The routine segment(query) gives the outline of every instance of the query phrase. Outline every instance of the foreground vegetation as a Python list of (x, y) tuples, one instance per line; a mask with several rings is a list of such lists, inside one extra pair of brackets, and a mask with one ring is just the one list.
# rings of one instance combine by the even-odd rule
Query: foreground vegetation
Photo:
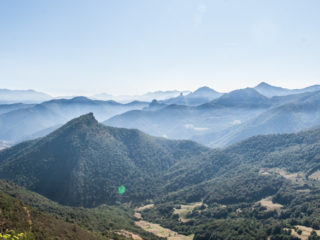
[[(96, 208), (84, 208), (63, 206), (48, 199), (36, 193), (27, 190), (14, 184), (2, 180), (0, 183), (0, 189), (4, 195), (13, 200), (21, 205), (27, 205), (36, 212), (42, 213), (49, 218), (52, 218), (68, 226), (71, 225), (78, 226), (82, 229), (94, 235), (94, 239), (126, 239), (126, 238), (116, 233), (121, 230), (125, 230), (137, 234), (145, 239), (156, 240), (161, 239), (141, 229), (134, 224), (133, 210), (123, 207), (119, 207), (103, 205)], [(15, 228), (9, 228), (10, 226), (5, 227), (2, 229), (20, 229), (13, 226)], [(16, 220), (17, 216), (13, 215), (14, 219)], [(11, 216), (7, 218), (13, 219)]]

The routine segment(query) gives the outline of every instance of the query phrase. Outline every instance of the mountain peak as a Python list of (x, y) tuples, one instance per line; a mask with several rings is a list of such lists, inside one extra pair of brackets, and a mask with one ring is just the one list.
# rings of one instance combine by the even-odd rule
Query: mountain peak
[(235, 90), (233, 91), (225, 94), (219, 98), (209, 103), (212, 107), (212, 105), (216, 106), (233, 107), (265, 107), (269, 106), (269, 103), (268, 98), (260, 94), (259, 92), (252, 88), (246, 88), (244, 89)]
[[(27, 181), (22, 183), (33, 190), (57, 202), (67, 205), (93, 207), (105, 203), (113, 204), (117, 201), (141, 201), (157, 194), (153, 189), (157, 189), (158, 182), (148, 180), (161, 175), (172, 166), (186, 158), (192, 158), (210, 150), (193, 142), (187, 141), (175, 141), (149, 136), (137, 130), (108, 127), (98, 123), (91, 112), (72, 120), (54, 132), (42, 138), (32, 141), (25, 142), (4, 152), (18, 154), (15, 159), (20, 167), (2, 168), (4, 162), (11, 160), (1, 150), (0, 155), (0, 177), (12, 180), (13, 182), (20, 183), (19, 176), (26, 174)], [(118, 193), (117, 186), (125, 185), (128, 190), (121, 199)], [(142, 195), (136, 193), (138, 189), (144, 188), (149, 189)], [(22, 151), (18, 150), (23, 147)]]
[(72, 120), (70, 122), (74, 121), (79, 122), (93, 122), (98, 123), (98, 122), (95, 118), (93, 113), (91, 112), (80, 116), (79, 117)]
[(203, 86), (199, 88), (198, 87), (197, 91), (206, 90), (212, 90), (212, 89), (206, 86)]
[(206, 86), (204, 86), (199, 88), (195, 91), (194, 92), (194, 93), (207, 92), (213, 93), (211, 92), (217, 93), (215, 90), (210, 88)]
[(261, 94), (265, 96), (271, 98), (269, 97), (278, 96), (288, 95), (290, 94), (290, 90), (280, 87), (274, 86), (264, 82), (261, 82), (260, 84), (253, 88)]
[(82, 96), (78, 96), (71, 99), (72, 102), (82, 103), (91, 102), (92, 100), (86, 97)]
[(264, 87), (262, 88), (267, 87), (273, 87), (271, 85), (265, 82), (262, 82), (258, 84), (255, 88), (259, 88)]
[[(77, 129), (81, 126), (87, 126), (85, 127), (97, 125), (98, 123), (98, 122), (95, 118), (92, 112), (85, 114), (80, 116), (76, 118), (71, 120), (62, 127), (61, 129), (72, 127), (70, 128), (77, 128)], [(59, 131), (59, 130), (60, 129), (56, 130)], [(53, 133), (55, 133), (54, 131)]]
[(151, 106), (159, 105), (159, 102), (155, 99), (153, 99), (151, 103), (148, 105)]
[(243, 88), (245, 89), (241, 89), (235, 90), (231, 92), (224, 95), (225, 96), (235, 96), (239, 97), (240, 96), (245, 97), (249, 97), (256, 96), (266, 98), (263, 96), (257, 91), (253, 88)]

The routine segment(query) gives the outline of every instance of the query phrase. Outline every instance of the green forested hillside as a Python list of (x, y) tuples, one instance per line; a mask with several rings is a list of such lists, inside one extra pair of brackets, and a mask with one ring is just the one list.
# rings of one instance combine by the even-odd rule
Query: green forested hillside
[[(0, 152), (0, 177), (10, 180), (37, 192), (51, 199), (67, 205), (96, 206), (103, 203), (127, 202), (132, 201), (136, 202), (155, 197), (162, 192), (161, 176), (172, 166), (177, 163), (209, 151), (209, 149), (190, 141), (173, 141), (149, 136), (137, 130), (119, 129), (104, 126), (96, 121), (92, 114), (87, 114), (71, 121), (46, 137), (23, 143)], [(120, 185), (126, 186), (126, 193), (121, 195), (117, 192)]]
[(76, 239), (80, 240), (109, 239), (109, 238), (101, 236), (96, 235), (85, 230), (79, 227), (78, 225), (60, 220), (35, 210), (25, 205), (21, 202), (15, 198), (10, 196), (4, 192), (0, 190), (0, 232), (4, 232), (8, 230), (12, 230), (18, 233), (24, 233), (28, 240), (32, 240), (53, 239)]
[[(320, 128), (294, 134), (282, 134), (253, 137), (224, 149), (210, 149), (189, 141), (176, 141), (152, 137), (136, 130), (106, 127), (98, 123), (90, 113), (71, 121), (56, 131), (46, 137), (23, 143), (0, 152), (0, 176), (42, 194), (51, 199), (67, 205), (90, 207), (97, 206), (105, 203), (132, 207), (150, 202), (154, 203), (154, 207), (142, 211), (142, 217), (146, 220), (157, 223), (185, 235), (195, 234), (195, 240), (216, 239), (296, 239), (300, 226), (320, 231), (320, 180)], [(104, 217), (97, 214), (106, 210), (115, 213), (118, 209), (102, 205), (94, 210), (57, 210), (50, 210), (50, 204), (45, 204), (43, 200), (34, 202), (27, 200), (29, 204), (49, 213), (67, 218), (76, 215), (73, 221), (87, 229), (101, 232), (100, 223)], [(196, 208), (184, 213), (182, 221), (176, 210), (199, 202)], [(128, 215), (118, 214), (129, 220), (134, 213), (129, 211)], [(125, 186), (126, 191), (118, 192), (120, 186)], [(119, 218), (108, 221), (113, 225)], [(114, 226), (120, 226), (127, 221), (124, 220)]]
[[(320, 153), (320, 129), (310, 131), (293, 134), (283, 134), (254, 137), (225, 149), (213, 151), (196, 164), (177, 167), (169, 171), (166, 177), (168, 181), (166, 187), (171, 192), (165, 197), (156, 201), (155, 208), (143, 211), (143, 218), (159, 223), (183, 234), (195, 233), (195, 240), (219, 239), (301, 239), (291, 233), (300, 230), (299, 226), (308, 227), (315, 230), (320, 230)], [(203, 205), (195, 209), (187, 214), (187, 221), (182, 222), (174, 211), (184, 204), (190, 204), (201, 201)]]
[[(34, 229), (41, 227), (47, 231), (47, 228), (54, 228), (48, 230), (52, 231), (56, 229), (52, 234), (57, 237), (61, 234), (59, 231), (64, 231), (64, 229), (57, 229), (53, 226), (45, 225), (51, 221), (56, 222), (66, 228), (65, 232), (72, 226), (81, 232), (79, 234), (85, 231), (84, 237), (93, 235), (91, 238), (71, 238), (74, 239), (124, 239), (126, 238), (116, 233), (121, 230), (125, 230), (137, 234), (145, 239), (155, 240), (160, 239), (152, 234), (146, 232), (134, 225), (133, 211), (126, 207), (118, 207), (106, 205), (101, 205), (96, 208), (70, 207), (61, 205), (46, 198), (38, 194), (4, 180), (0, 180), (0, 194), (1, 192), (0, 202), (5, 202), (10, 205), (10, 209), (15, 213), (2, 216), (6, 218), (6, 225), (3, 225), (2, 230), (11, 229), (22, 232), (30, 230), (27, 228), (23, 228), (19, 226), (21, 225), (29, 227), (25, 222), (24, 215), (21, 217), (19, 213), (19, 206), (28, 206), (31, 212), (43, 216), (42, 218), (49, 218), (43, 223), (35, 222), (34, 225), (35, 225)], [(22, 210), (20, 211), (23, 213), (26, 211)]]
[(300, 174), (302, 180), (298, 183), (308, 181), (318, 181), (308, 177), (320, 170), (320, 130), (316, 129), (310, 131), (293, 134), (283, 134), (254, 137), (225, 149), (210, 152), (196, 163), (170, 169), (165, 176), (167, 180), (166, 189), (171, 192), (168, 196), (169, 199), (176, 199), (176, 198), (193, 201), (195, 199), (204, 199), (208, 202), (216, 202), (224, 204), (240, 202), (256, 201), (264, 197), (274, 194), (289, 180), (282, 175)]

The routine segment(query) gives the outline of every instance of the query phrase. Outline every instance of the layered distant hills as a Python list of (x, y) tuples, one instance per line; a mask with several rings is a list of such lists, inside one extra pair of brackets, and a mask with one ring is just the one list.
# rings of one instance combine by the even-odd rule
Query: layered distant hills
[(267, 96), (265, 97), (283, 96), (287, 95), (298, 94), (308, 92), (320, 91), (320, 85), (315, 85), (301, 89), (287, 89), (285, 88), (272, 86), (264, 82), (263, 82), (261, 83), (255, 87), (255, 91), (256, 90), (263, 95)]
[[(28, 139), (44, 136), (68, 121), (82, 114), (93, 112), (98, 120), (109, 126), (139, 129), (151, 135), (176, 139), (187, 139), (194, 140), (211, 147), (222, 147), (258, 134), (281, 133), (295, 132), (320, 125), (320, 121), (317, 115), (318, 98), (320, 86), (316, 85), (301, 89), (292, 90), (273, 86), (263, 82), (253, 88), (240, 89), (227, 93), (220, 93), (208, 87), (202, 87), (193, 92), (165, 91), (153, 92), (136, 98), (149, 100), (144, 102), (138, 101), (133, 101), (125, 104), (116, 102), (112, 100), (94, 100), (84, 97), (76, 97), (68, 99), (55, 99), (39, 103), (26, 97), (22, 103), (6, 104), (0, 104), (0, 139), (2, 147)], [(22, 92), (9, 91), (11, 95), (18, 99)], [(110, 94), (95, 98), (109, 99), (114, 98)], [(0, 101), (5, 102), (6, 95), (0, 95)], [(41, 94), (34, 91), (23, 91), (32, 94)]]
[(141, 95), (133, 95), (135, 96), (126, 95), (114, 96), (110, 94), (106, 93), (97, 94), (92, 96), (93, 99), (104, 100), (112, 100), (117, 101), (123, 103), (128, 103), (134, 101), (151, 101), (154, 99), (161, 100), (165, 100), (170, 98), (174, 98), (180, 95), (185, 95), (190, 93), (190, 91), (184, 91), (172, 90), (170, 91), (161, 91), (149, 92), (145, 94)]
[[(141, 102), (133, 102), (126, 104), (122, 104), (112, 101), (105, 101), (93, 100), (83, 97), (76, 97), (71, 99), (59, 99), (47, 101), (40, 104), (30, 105), (23, 104), (3, 105), (2, 106), (4, 113), (0, 115), (0, 139), (4, 141), (15, 142), (27, 139), (31, 139), (36, 137), (43, 136), (75, 117), (90, 112), (94, 112), (98, 119), (103, 120), (120, 113), (135, 109), (141, 109), (149, 103)], [(0, 112), (1, 110), (1, 104), (0, 106)]]
[(0, 89), (0, 104), (4, 104), (21, 103), (39, 103), (52, 99), (50, 95), (32, 90), (14, 90), (4, 89)]
[(246, 88), (248, 89), (235, 90), (209, 102), (198, 106), (172, 105), (166, 105), (158, 103), (156, 108), (154, 103), (148, 108), (127, 112), (113, 117), (104, 122), (107, 125), (122, 127), (137, 128), (153, 135), (179, 139), (190, 139), (198, 141), (209, 146), (224, 146), (244, 139), (248, 137), (260, 134), (281, 133), (286, 133), (298, 131), (320, 125), (320, 120), (317, 116), (319, 111), (319, 91), (288, 95), (269, 98), (263, 95), (253, 88)]

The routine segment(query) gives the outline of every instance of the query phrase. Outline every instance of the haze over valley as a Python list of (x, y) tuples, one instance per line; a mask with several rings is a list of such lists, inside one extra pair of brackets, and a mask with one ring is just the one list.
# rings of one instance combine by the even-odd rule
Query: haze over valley
[(81, 1), (77, 0), (23, 0), (0, 1), (0, 240), (320, 240), (320, 1), (316, 0), (240, 0), (163, 0), (159, 1), (137, 0), (108, 1), (104, 0)]

